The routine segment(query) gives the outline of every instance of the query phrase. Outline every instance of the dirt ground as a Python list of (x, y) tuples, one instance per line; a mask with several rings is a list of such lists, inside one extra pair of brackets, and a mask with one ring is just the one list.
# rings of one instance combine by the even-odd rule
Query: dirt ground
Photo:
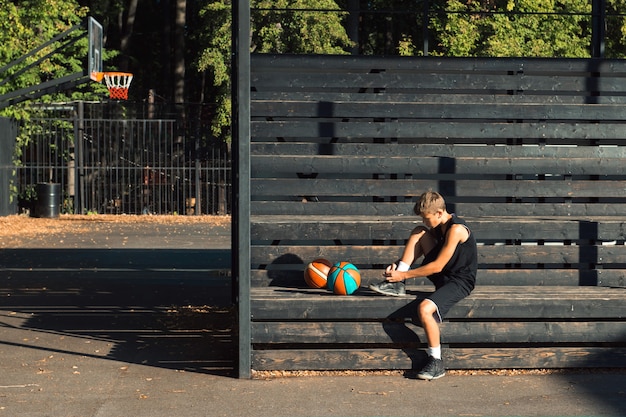
[(81, 234), (87, 234), (95, 232), (106, 232), (114, 225), (124, 224), (127, 229), (139, 229), (147, 224), (162, 225), (187, 225), (197, 223), (220, 226), (228, 225), (231, 220), (230, 216), (185, 216), (163, 215), (156, 216), (142, 215), (61, 215), (57, 218), (37, 218), (26, 215), (15, 215), (0, 217), (0, 248), (16, 246), (27, 240), (39, 239), (43, 241), (57, 235), (61, 236), (68, 233)]

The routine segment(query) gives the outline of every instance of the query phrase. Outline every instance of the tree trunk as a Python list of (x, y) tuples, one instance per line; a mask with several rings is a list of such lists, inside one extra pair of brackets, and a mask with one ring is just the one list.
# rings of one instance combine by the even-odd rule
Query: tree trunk
[(129, 67), (130, 43), (134, 28), (138, 3), (138, 0), (129, 0), (126, 10), (126, 18), (124, 21), (124, 10), (120, 11), (119, 20), (119, 25), (121, 34), (120, 37), (120, 71), (128, 71)]
[(186, 0), (176, 0), (175, 28), (174, 45), (174, 66), (173, 70), (174, 74), (174, 101), (177, 105), (185, 101), (184, 93), (185, 81), (185, 36), (186, 14)]

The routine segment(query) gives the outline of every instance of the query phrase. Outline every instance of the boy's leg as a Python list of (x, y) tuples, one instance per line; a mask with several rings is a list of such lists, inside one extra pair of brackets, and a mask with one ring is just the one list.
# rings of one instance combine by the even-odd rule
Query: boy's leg
[(439, 324), (447, 313), (451, 307), (467, 296), (471, 292), (470, 288), (455, 281), (451, 281), (440, 287), (426, 299), (421, 302), (418, 308), (419, 317), (427, 337), (429, 358), (425, 366), (418, 374), (418, 378), (431, 380), (439, 378), (445, 375), (445, 369), (441, 358), (440, 335), (440, 331)]
[(405, 246), (401, 260), (402, 261), (410, 266), (419, 258), (427, 254), (436, 246), (437, 242), (435, 238), (432, 234), (429, 229), (423, 226), (417, 226), (411, 233)]
[[(419, 316), (426, 335), (429, 348), (435, 348), (440, 347), (440, 330), (438, 322), (434, 315), (439, 313), (437, 307), (431, 299), (423, 299), (419, 306)], [(441, 359), (440, 354), (438, 359)]]
[[(402, 257), (396, 266), (400, 271), (408, 271), (410, 267), (416, 260), (430, 252), (436, 246), (437, 242), (435, 238), (432, 234), (429, 229), (423, 226), (418, 226), (412, 232), (404, 248)], [(381, 294), (393, 296), (404, 296), (406, 293), (404, 282), (397, 282), (393, 283), (385, 281), (369, 285), (370, 289)]]
[(438, 321), (440, 320), (437, 306), (431, 299), (425, 299), (420, 304), (418, 310), (419, 316), (427, 338), (428, 346), (428, 359), (425, 365), (417, 375), (417, 378), (429, 380), (437, 379), (445, 375), (445, 369), (441, 358), (440, 331)]

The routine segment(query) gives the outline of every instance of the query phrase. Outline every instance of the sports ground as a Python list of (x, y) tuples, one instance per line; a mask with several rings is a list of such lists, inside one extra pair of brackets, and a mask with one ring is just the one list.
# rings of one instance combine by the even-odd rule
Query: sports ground
[(557, 372), (535, 371), (453, 372), (434, 382), (419, 381), (400, 372), (281, 375), (264, 374), (250, 381), (235, 378), (237, 346), (228, 267), (230, 260), (230, 226), (224, 223), (202, 222), (166, 224), (134, 221), (124, 222), (67, 222), (68, 227), (55, 227), (18, 239), (0, 236), (0, 404), (0, 416), (78, 416), (82, 417), (199, 416), (626, 416), (626, 369)]

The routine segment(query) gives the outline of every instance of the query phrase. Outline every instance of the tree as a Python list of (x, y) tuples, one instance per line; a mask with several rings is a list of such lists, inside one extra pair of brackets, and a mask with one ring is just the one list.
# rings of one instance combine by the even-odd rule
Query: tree
[[(343, 10), (350, 10), (359, 14), (354, 18), (360, 22), (358, 33), (359, 45), (357, 49), (360, 54), (369, 55), (398, 55), (400, 48), (413, 52), (422, 48), (417, 46), (422, 40), (422, 16), (425, 0), (355, 0), (358, 6), (350, 0), (339, 0), (338, 3)], [(410, 48), (409, 44), (413, 42), (414, 46)]]
[[(75, 0), (33, 0), (28, 2), (0, 0), (0, 67), (4, 68), (4, 72), (0, 75), (0, 94), (15, 92), (27, 87), (31, 87), (69, 75), (84, 72), (86, 62), (88, 43), (86, 36), (72, 43), (68, 41), (79, 36), (86, 31), (79, 30), (70, 33), (67, 39), (62, 39), (32, 56), (14, 65), (10, 65), (62, 33), (81, 23), (87, 14), (87, 9), (78, 5)], [(106, 90), (100, 84), (90, 83), (70, 91), (58, 90), (37, 100), (42, 102), (65, 101), (76, 99), (92, 99)], [(0, 111), (0, 115), (21, 120), (28, 120), (33, 110), (29, 101), (12, 106)], [(17, 146), (18, 151), (28, 140), (28, 124), (23, 123)], [(47, 58), (45, 56), (61, 45), (65, 46)], [(32, 64), (32, 68), (26, 68)]]
[(626, 57), (626, 0), (606, 0), (607, 8), (606, 43), (606, 58), (622, 58)]
[(495, 14), (489, 19), (485, 27), (484, 47), (478, 54), (485, 56), (559, 57), (580, 58), (590, 56), (590, 49), (591, 35), (588, 15), (591, 11), (591, 7), (587, 0), (567, 0), (559, 3), (552, 0), (507, 0), (503, 8), (508, 12), (519, 12), (519, 15), (503, 14)]
[[(58, 80), (65, 76), (84, 73), (87, 58), (88, 44), (84, 29), (80, 29), (79, 25), (87, 14), (87, 9), (81, 7), (73, 0), (33, 0), (28, 2), (0, 0), (0, 69), (0, 94), (23, 92), (25, 88), (35, 88), (45, 82)], [(21, 122), (13, 157), (16, 165), (19, 165), (22, 150), (27, 146), (33, 134), (42, 127), (27, 121), (38, 112), (29, 100), (10, 106), (0, 111), (1, 116), (13, 118)], [(71, 90), (62, 90), (59, 85), (57, 91), (37, 98), (38, 102), (66, 101), (80, 99), (91, 99), (97, 97), (94, 93), (107, 91), (102, 85), (90, 83)], [(28, 188), (20, 191), (15, 183), (10, 185), (10, 199), (28, 192)], [(53, 39), (67, 32), (65, 37), (41, 49)], [(56, 124), (63, 125), (68, 122), (59, 119)], [(74, 130), (68, 127), (68, 133)]]
[[(333, 0), (251, 0), (251, 51), (261, 53), (316, 53), (344, 54), (352, 46), (341, 21), (345, 15)], [(207, 3), (200, 13), (205, 31), (200, 35), (205, 46), (196, 64), (199, 71), (207, 73), (213, 88), (211, 94), (215, 99), (216, 107), (212, 125), (212, 135), (221, 138), (229, 138), (230, 130), (230, 83), (231, 61), (231, 0), (215, 0)], [(320, 12), (325, 9), (333, 12)]]
[(431, 34), (435, 40), (432, 54), (446, 56), (541, 57), (590, 57), (591, 26), (590, 19), (591, 5), (585, 0), (502, 0), (475, 2), (465, 0), (448, 0), (442, 5), (443, 13), (431, 13)]
[(342, 19), (346, 15), (333, 0), (253, 0), (252, 5), (252, 31), (251, 48), (253, 52), (276, 53), (346, 54), (351, 44), (344, 27)]
[[(17, 91), (26, 87), (36, 86), (44, 82), (54, 80), (71, 74), (84, 72), (87, 53), (87, 39), (83, 38), (73, 43), (68, 41), (81, 35), (85, 30), (78, 30), (69, 34), (67, 38), (59, 41), (20, 62), (10, 65), (49, 41), (56, 36), (81, 23), (88, 10), (80, 7), (74, 0), (35, 0), (27, 2), (0, 0), (0, 66), (5, 70), (0, 76), (0, 94)], [(39, 100), (48, 101), (56, 99), (65, 100), (84, 96), (90, 92), (89, 87), (68, 92), (60, 91), (46, 96)], [(29, 103), (19, 106), (11, 106), (0, 113), (5, 116), (11, 116), (21, 119), (26, 115), (23, 110)], [(50, 57), (44, 57), (56, 48), (65, 45)], [(31, 69), (26, 68), (32, 64)]]
[(176, 0), (174, 39), (174, 59), (173, 66), (174, 84), (173, 95), (175, 103), (183, 103), (185, 100), (185, 39), (186, 13), (187, 4), (186, 0)]

